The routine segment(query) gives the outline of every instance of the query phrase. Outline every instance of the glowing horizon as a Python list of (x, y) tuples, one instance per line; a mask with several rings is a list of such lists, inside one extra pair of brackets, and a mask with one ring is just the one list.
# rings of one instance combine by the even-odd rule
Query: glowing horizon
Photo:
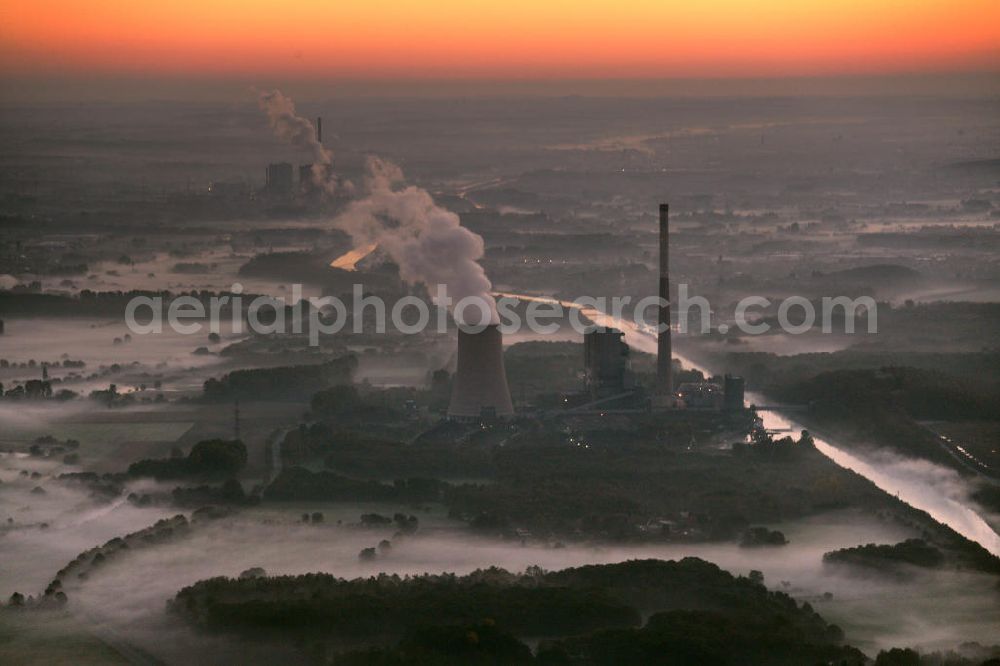
[(619, 3), (515, 0), (486, 4), (441, 0), (433, 2), (372, 0), (364, 5), (313, 0), (228, 0), (143, 3), (124, 0), (45, 0), (6, 5), (0, 23), (0, 74), (67, 74), (268, 75), (371, 77), (481, 77), (485, 78), (786, 76), (963, 70), (1000, 71), (1000, 4), (992, 0), (820, 0), (720, 0), (713, 3), (625, 0)]

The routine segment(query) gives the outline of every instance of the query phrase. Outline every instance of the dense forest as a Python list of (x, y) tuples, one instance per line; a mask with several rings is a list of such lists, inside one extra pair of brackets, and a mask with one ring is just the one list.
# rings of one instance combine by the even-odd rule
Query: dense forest
[(334, 384), (350, 382), (358, 362), (355, 356), (348, 355), (319, 364), (235, 370), (218, 379), (212, 378), (204, 382), (203, 393), (206, 400), (258, 399), (307, 399), (320, 390)]
[[(538, 649), (538, 660), (551, 663), (649, 663), (650, 656), (703, 657), (703, 663), (759, 663), (765, 657), (771, 664), (834, 659), (862, 664), (862, 653), (841, 644), (841, 629), (824, 621), (808, 604), (800, 605), (784, 593), (767, 591), (757, 573), (748, 578), (734, 576), (696, 557), (677, 561), (641, 560), (548, 572), (535, 568), (517, 575), (495, 567), (460, 577), (450, 574), (404, 577), (383, 574), (367, 579), (343, 580), (327, 574), (243, 579), (212, 578), (181, 590), (170, 605), (172, 611), (203, 629), (261, 637), (283, 632), (314, 640), (368, 637), (375, 647), (344, 655), (343, 663), (423, 663), (415, 655), (440, 658), (442, 663), (515, 663), (532, 661), (531, 652), (516, 642), (526, 637), (549, 638)], [(643, 626), (642, 616), (653, 614)]]
[(900, 565), (907, 565), (925, 568), (941, 568), (945, 563), (945, 556), (940, 550), (920, 539), (910, 539), (893, 545), (885, 544), (868, 544), (849, 548), (845, 548), (825, 553), (823, 559), (825, 563), (851, 565), (884, 570)]

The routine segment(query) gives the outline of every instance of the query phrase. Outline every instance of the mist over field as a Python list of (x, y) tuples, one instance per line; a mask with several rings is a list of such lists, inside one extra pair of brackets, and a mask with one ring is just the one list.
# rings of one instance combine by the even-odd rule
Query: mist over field
[[(299, 515), (317, 508), (315, 503), (256, 507), (225, 519), (200, 524), (180, 539), (137, 551), (82, 580), (63, 583), (73, 596), (73, 612), (95, 623), (100, 630), (127, 637), (139, 647), (168, 660), (184, 658), (188, 651), (205, 649), (220, 639), (187, 634), (165, 611), (166, 603), (180, 589), (199, 580), (220, 576), (234, 577), (252, 567), (262, 567), (271, 577), (325, 571), (344, 578), (366, 577), (382, 572), (410, 575), (446, 572), (461, 574), (495, 565), (517, 573), (535, 565), (547, 570), (636, 559), (700, 557), (742, 576), (759, 569), (768, 585), (810, 602), (826, 617), (842, 625), (861, 647), (875, 650), (903, 644), (929, 649), (949, 648), (965, 640), (990, 641), (993, 625), (989, 615), (995, 602), (990, 576), (969, 572), (921, 572), (915, 580), (883, 580), (822, 564), (823, 552), (874, 541), (898, 541), (914, 536), (913, 531), (852, 511), (834, 511), (778, 525), (791, 542), (779, 551), (747, 549), (734, 544), (587, 544), (518, 543), (471, 535), (436, 509), (420, 514), (421, 531), (409, 536), (394, 535), (394, 529), (363, 526), (359, 517), (367, 512), (405, 510), (409, 507), (378, 504), (341, 504), (324, 507), (324, 524), (302, 524)], [(137, 508), (124, 501), (96, 502), (74, 488), (61, 487), (50, 478), (54, 467), (7, 454), (1, 462), (5, 505), (23, 526), (45, 522), (47, 529), (19, 529), (5, 534), (5, 561), (0, 580), (5, 595), (17, 589), (41, 589), (58, 569), (94, 544), (141, 529), (172, 514), (168, 507)], [(392, 539), (393, 549), (375, 562), (358, 561), (357, 552), (384, 539)], [(223, 642), (215, 647), (228, 659), (239, 659), (240, 647)], [(19, 470), (39, 471), (42, 481), (19, 481)], [(133, 492), (156, 490), (156, 483), (136, 482), (127, 489)], [(37, 499), (28, 489), (33, 482), (49, 490)], [(163, 635), (172, 636), (169, 646), (163, 645)], [(885, 598), (900, 600), (886, 608)]]
[[(718, 82), (641, 91), (622, 81), (496, 88), (465, 94), (448, 81), (422, 90), (390, 83), (247, 85), (239, 79), (152, 91), (125, 81), (75, 96), (35, 90), (0, 104), (0, 662), (55, 663), (65, 649), (80, 663), (421, 663), (415, 654), (445, 663), (533, 663), (553, 654), (569, 663), (655, 662), (663, 653), (701, 655), (694, 663), (883, 663), (892, 648), (916, 650), (915, 663), (979, 664), (998, 656), (995, 619), (1000, 608), (1000, 350), (1000, 99), (991, 73), (912, 88), (912, 79), (873, 91), (870, 80), (744, 83), (730, 92)], [(311, 339), (309, 325), (328, 325), (337, 312), (307, 299), (369, 297), (391, 309), (404, 298), (429, 302), (442, 283), (456, 296), (482, 297), (495, 318), (494, 295), (518, 295), (517, 315), (584, 297), (631, 298), (618, 322), (607, 309), (567, 306), (544, 332), (523, 327), (495, 342), (460, 329), (452, 304), (443, 330), (377, 330), (378, 307), (347, 312), (343, 329)], [(135, 298), (159, 299), (165, 315), (184, 296), (204, 305), (225, 297), (220, 316), (190, 316), (196, 332), (129, 327), (125, 313)], [(658, 293), (662, 269), (669, 281), (672, 353), (659, 365), (657, 333), (636, 323), (635, 302)], [(828, 331), (796, 310), (838, 297), (874, 303), (871, 311), (835, 311)], [(700, 310), (682, 311), (680, 287), (706, 302), (708, 329), (698, 328)], [(571, 308), (588, 322), (621, 329), (623, 336), (573, 330)], [(659, 204), (668, 204), (669, 266), (661, 264)], [(250, 312), (256, 296), (285, 299), (264, 316)], [(749, 297), (751, 324), (769, 324), (764, 334), (746, 332), (740, 303)], [(653, 574), (629, 560), (685, 561)], [(391, 613), (421, 598), (420, 622)], [(365, 589), (307, 574), (372, 579)], [(517, 607), (522, 623), (495, 621)]]

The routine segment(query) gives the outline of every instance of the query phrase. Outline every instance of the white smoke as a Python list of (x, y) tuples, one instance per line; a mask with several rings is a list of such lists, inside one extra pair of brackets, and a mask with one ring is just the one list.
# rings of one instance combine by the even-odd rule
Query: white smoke
[(312, 169), (312, 176), (314, 184), (325, 192), (331, 194), (337, 189), (337, 181), (331, 169), (333, 154), (318, 139), (316, 128), (309, 119), (297, 115), (293, 100), (276, 90), (258, 92), (258, 105), (267, 114), (270, 125), (276, 136), (310, 152), (313, 160)]
[(422, 283), (433, 296), (438, 285), (444, 285), (456, 305), (463, 299), (472, 299), (464, 310), (459, 323), (476, 325), (487, 322), (478, 314), (482, 311), (490, 324), (498, 323), (495, 300), (491, 293), (492, 285), (479, 261), (484, 255), (484, 242), (481, 236), (461, 226), (458, 215), (437, 205), (427, 190), (411, 185), (404, 185), (402, 170), (394, 164), (371, 156), (367, 161), (366, 198), (353, 201), (337, 219), (335, 223), (349, 233), (356, 247), (375, 244), (398, 264), (402, 279), (412, 284)]
[[(364, 198), (353, 200), (335, 222), (351, 235), (355, 248), (376, 245), (398, 265), (402, 279), (411, 284), (423, 284), (434, 297), (438, 285), (444, 285), (454, 304), (471, 298), (461, 314), (462, 324), (499, 323), (495, 300), (491, 293), (492, 285), (478, 261), (484, 256), (484, 241), (480, 236), (462, 227), (457, 215), (435, 204), (431, 195), (424, 189), (405, 184), (402, 170), (393, 163), (374, 157), (367, 159)], [(309, 120), (296, 114), (294, 102), (278, 90), (259, 93), (258, 101), (276, 135), (313, 153), (313, 178), (327, 193), (333, 193), (339, 182), (331, 168), (333, 154), (318, 141), (315, 128)], [(351, 183), (345, 183), (338, 192), (350, 194), (355, 191)]]

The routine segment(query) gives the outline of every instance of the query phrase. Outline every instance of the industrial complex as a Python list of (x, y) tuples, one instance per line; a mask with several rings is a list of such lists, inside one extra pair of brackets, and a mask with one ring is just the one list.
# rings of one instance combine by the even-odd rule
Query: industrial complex
[[(716, 410), (731, 413), (744, 411), (744, 382), (742, 378), (726, 375), (722, 385), (710, 381), (686, 382), (674, 387), (669, 276), (669, 204), (659, 205), (659, 262), (658, 293), (661, 304), (658, 309), (656, 376), (654, 386), (646, 387), (637, 382), (630, 363), (630, 350), (622, 330), (595, 325), (583, 335), (583, 385), (579, 392), (565, 396), (563, 400), (564, 410), (573, 414), (625, 412), (696, 410)], [(457, 361), (448, 413), (449, 419), (459, 421), (488, 422), (512, 416), (514, 412), (503, 361), (502, 336), (498, 326), (493, 325), (476, 332), (459, 327)]]

